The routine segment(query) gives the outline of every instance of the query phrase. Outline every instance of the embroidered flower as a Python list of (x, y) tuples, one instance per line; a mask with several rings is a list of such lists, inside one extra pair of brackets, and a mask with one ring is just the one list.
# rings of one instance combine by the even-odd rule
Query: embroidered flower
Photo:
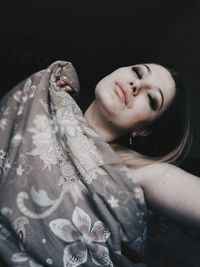
[(16, 133), (11, 140), (12, 145), (15, 147), (19, 146), (20, 143), (22, 139), (22, 135), (20, 133)]
[(36, 148), (31, 151), (26, 153), (28, 155), (35, 156), (39, 156), (39, 157), (44, 163), (45, 164), (44, 169), (48, 167), (49, 170), (51, 170), (51, 165), (55, 165), (57, 162), (57, 158), (54, 145), (55, 143), (51, 126), (50, 125), (48, 118), (44, 115), (37, 115), (34, 121), (35, 127), (31, 128), (28, 129), (29, 132), (33, 133), (32, 139), (34, 144)]
[(0, 160), (4, 160), (4, 159), (6, 155), (5, 151), (1, 149), (0, 152)]
[(78, 207), (76, 207), (74, 211), (72, 217), (73, 225), (69, 220), (65, 219), (58, 219), (51, 221), (49, 225), (54, 234), (62, 240), (69, 243), (64, 250), (63, 261), (65, 267), (75, 267), (85, 263), (88, 258), (88, 254), (90, 254), (92, 260), (95, 265), (102, 266), (113, 266), (109, 256), (109, 250), (104, 246), (97, 243), (107, 242), (106, 241), (110, 235), (104, 224), (100, 221), (96, 221), (91, 230), (91, 219), (88, 214)]
[(118, 205), (119, 200), (120, 199), (118, 199), (113, 196), (112, 195), (108, 201), (112, 208), (113, 208), (117, 207), (115, 208), (119, 207), (119, 203)]
[(16, 174), (20, 176), (24, 173), (24, 170), (20, 164), (16, 169)]
[(14, 98), (16, 102), (20, 102), (21, 100), (22, 91), (17, 91), (14, 95), (13, 93), (13, 98)]
[[(58, 130), (61, 139), (66, 141), (65, 142), (64, 146), (68, 146), (69, 150), (68, 151), (72, 160), (75, 164), (78, 170), (81, 174), (85, 174), (85, 173), (97, 168), (104, 164), (102, 156), (98, 153), (97, 148), (94, 141), (86, 136), (84, 130), (80, 121), (76, 118), (76, 114), (74, 110), (76, 106), (74, 103), (68, 103), (68, 105), (59, 107), (56, 112), (56, 117), (53, 122)], [(92, 178), (89, 178), (88, 181), (92, 182)]]
[(34, 97), (37, 87), (34, 85), (32, 85), (32, 80), (29, 78), (28, 78), (25, 83), (22, 91), (17, 91), (13, 96), (16, 102), (20, 103), (20, 105), (17, 112), (17, 115), (21, 115), (23, 112), (24, 107), (28, 100)]
[(74, 202), (77, 203), (80, 198), (81, 200), (84, 196), (83, 197), (83, 192), (87, 192), (87, 188), (86, 187), (82, 182), (80, 179), (79, 175), (76, 174), (76, 175), (70, 177), (64, 176), (62, 176), (60, 177), (57, 185), (59, 186), (63, 186), (63, 190), (66, 192), (70, 193), (72, 197)]
[(0, 127), (2, 130), (6, 130), (5, 129), (7, 125), (8, 121), (6, 118), (2, 118), (0, 121)]

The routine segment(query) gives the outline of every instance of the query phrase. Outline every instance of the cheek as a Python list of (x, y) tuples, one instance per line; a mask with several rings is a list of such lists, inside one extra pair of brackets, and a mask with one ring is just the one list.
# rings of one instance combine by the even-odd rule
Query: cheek
[(112, 98), (112, 90), (111, 85), (110, 85), (107, 83), (100, 83), (96, 86), (95, 91), (96, 100), (100, 103), (104, 103), (111, 102)]
[(111, 91), (112, 83), (108, 77), (107, 77), (103, 79), (96, 85), (95, 91), (95, 95), (98, 96), (104, 95), (102, 96), (106, 97), (106, 93), (107, 94)]
[(138, 116), (142, 118), (148, 118), (150, 116), (151, 112), (151, 110), (148, 102), (144, 95), (140, 96), (139, 96), (135, 98), (133, 102), (132, 109), (133, 113), (134, 113)]
[(96, 102), (97, 102), (101, 112), (105, 115), (103, 116), (112, 117), (116, 117), (116, 116), (119, 112), (121, 109), (119, 103), (119, 101), (114, 93), (114, 88), (112, 88), (112, 84), (104, 83), (100, 83), (96, 86), (95, 90)]
[(135, 100), (131, 109), (130, 112), (132, 115), (133, 120), (134, 118), (135, 123), (137, 123), (141, 125), (144, 125), (150, 123), (153, 119), (154, 121), (155, 114), (151, 109), (146, 99), (142, 98), (135, 99)]
[(121, 129), (128, 130), (132, 130), (137, 128), (140, 127), (144, 120), (140, 112), (137, 112), (133, 109), (125, 110), (122, 112), (118, 113), (116, 118), (113, 118), (116, 125), (118, 125)]

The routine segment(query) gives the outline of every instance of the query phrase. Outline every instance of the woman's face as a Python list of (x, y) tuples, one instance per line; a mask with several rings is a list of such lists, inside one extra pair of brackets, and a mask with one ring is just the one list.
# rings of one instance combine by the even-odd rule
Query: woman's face
[(97, 85), (95, 89), (96, 101), (103, 116), (113, 124), (113, 126), (125, 132), (132, 131), (145, 128), (149, 124), (161, 116), (165, 109), (169, 106), (175, 95), (175, 83), (171, 75), (168, 70), (161, 66), (156, 64), (141, 64), (137, 65), (119, 68), (101, 80)]

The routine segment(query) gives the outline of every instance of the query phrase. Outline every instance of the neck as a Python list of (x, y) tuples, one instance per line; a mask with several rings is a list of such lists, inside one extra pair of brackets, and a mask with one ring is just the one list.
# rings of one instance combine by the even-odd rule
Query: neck
[(94, 100), (90, 106), (89, 106), (84, 115), (85, 118), (100, 136), (107, 142), (111, 142), (118, 138), (122, 133), (112, 124), (112, 122), (107, 119), (101, 112), (97, 102)]

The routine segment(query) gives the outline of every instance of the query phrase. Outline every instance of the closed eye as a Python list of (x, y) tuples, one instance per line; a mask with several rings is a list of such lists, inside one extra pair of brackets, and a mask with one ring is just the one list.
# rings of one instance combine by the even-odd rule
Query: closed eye
[(151, 108), (152, 108), (152, 110), (156, 111), (158, 108), (159, 104), (157, 99), (151, 95), (152, 94), (147, 93), (148, 100)]
[(142, 75), (138, 67), (132, 67), (132, 71), (136, 74), (139, 79), (142, 79)]

